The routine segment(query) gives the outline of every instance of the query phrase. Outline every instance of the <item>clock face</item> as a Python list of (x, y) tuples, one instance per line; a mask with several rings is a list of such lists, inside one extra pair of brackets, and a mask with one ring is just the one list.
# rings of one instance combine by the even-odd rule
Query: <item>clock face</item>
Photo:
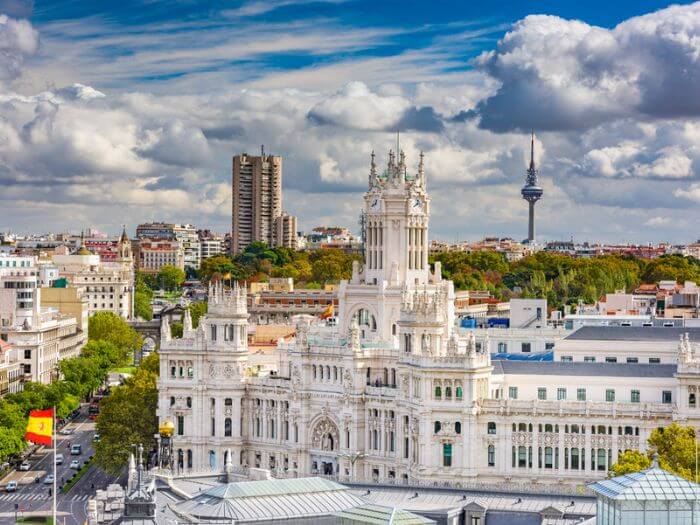
[(422, 209), (423, 203), (420, 199), (416, 198), (412, 199), (411, 208), (414, 211), (418, 211)]
[(378, 211), (380, 208), (380, 202), (378, 198), (374, 198), (371, 203), (370, 206), (372, 211)]

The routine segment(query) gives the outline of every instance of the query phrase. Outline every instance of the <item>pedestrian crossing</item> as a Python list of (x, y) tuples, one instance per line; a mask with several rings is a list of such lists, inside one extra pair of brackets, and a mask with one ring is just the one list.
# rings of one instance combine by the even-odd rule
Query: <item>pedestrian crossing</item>
[[(32, 501), (49, 500), (48, 492), (43, 493), (32, 493), (28, 494), (16, 493), (5, 493), (0, 495), (0, 502), (15, 502), (19, 503)], [(89, 499), (91, 495), (84, 494), (82, 495), (76, 495), (68, 496), (58, 495), (58, 501), (85, 501)]]

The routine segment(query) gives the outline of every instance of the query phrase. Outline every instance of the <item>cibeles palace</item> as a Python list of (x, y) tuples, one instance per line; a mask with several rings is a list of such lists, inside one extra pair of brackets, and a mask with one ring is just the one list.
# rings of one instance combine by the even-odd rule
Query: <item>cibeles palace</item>
[(245, 288), (211, 285), (208, 313), (194, 331), (186, 315), (182, 339), (171, 339), (165, 322), (161, 342), (158, 417), (174, 424), (172, 468), (179, 471), (249, 467), (267, 468), (280, 475), (335, 475), (346, 478), (419, 482), (449, 480), (577, 483), (604, 476), (623, 450), (644, 448), (652, 430), (675, 421), (700, 426), (700, 351), (682, 337), (676, 364), (644, 364), (588, 362), (524, 362), (491, 360), (489, 340), (477, 345), (473, 333), (455, 324), (453, 282), (442, 278), (439, 262), (431, 271), (428, 262), (428, 233), (430, 210), (422, 154), (416, 175), (408, 175), (404, 155), (390, 154), (387, 168), (379, 173), (372, 157), (368, 189), (364, 196), (365, 238), (364, 265), (354, 264), (351, 280), (341, 282), (335, 322), (300, 319), (293, 338), (278, 341), (273, 357), (274, 369), (263, 374), (250, 365)]

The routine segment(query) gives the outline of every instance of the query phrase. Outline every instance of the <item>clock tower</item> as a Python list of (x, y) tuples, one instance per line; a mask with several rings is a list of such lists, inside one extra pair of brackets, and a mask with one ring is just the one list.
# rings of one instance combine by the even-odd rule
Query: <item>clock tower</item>
[(428, 242), (429, 198), (426, 192), (423, 157), (421, 152), (417, 174), (408, 175), (404, 151), (399, 152), (398, 159), (391, 150), (386, 170), (380, 174), (375, 163), (374, 153), (372, 153), (368, 190), (365, 194), (365, 278), (368, 283), (385, 281), (390, 285), (404, 284), (413, 285), (425, 284), (429, 279), (428, 256)]

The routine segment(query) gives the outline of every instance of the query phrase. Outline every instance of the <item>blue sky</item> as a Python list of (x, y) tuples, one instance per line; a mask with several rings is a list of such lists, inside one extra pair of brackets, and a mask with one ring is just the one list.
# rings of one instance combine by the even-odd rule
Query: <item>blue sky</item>
[(148, 219), (175, 220), (226, 231), (230, 218), (230, 156), (265, 148), (284, 157), (284, 204), (306, 230), (323, 223), (355, 226), (371, 149), (384, 160), (399, 128), (410, 163), (424, 150), (433, 205), (432, 236), (449, 240), (480, 238), (485, 235), (523, 237), (527, 210), (518, 193), (524, 177), (530, 128), (537, 132), (537, 154), (545, 196), (538, 205), (540, 238), (628, 241), (694, 241), (700, 196), (700, 103), (692, 94), (700, 90), (700, 5), (688, 4), (671, 7), (662, 2), (396, 2), (275, 0), (239, 2), (152, 0), (112, 2), (0, 0), (0, 47), (0, 181), (4, 186), (0, 204), (10, 211), (0, 217), (0, 228), (18, 231), (77, 230), (91, 225), (111, 233)]

